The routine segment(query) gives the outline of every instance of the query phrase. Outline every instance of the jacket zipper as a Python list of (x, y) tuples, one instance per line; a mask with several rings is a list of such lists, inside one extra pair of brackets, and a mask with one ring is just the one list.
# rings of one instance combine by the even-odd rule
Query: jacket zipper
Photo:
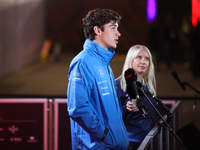
[(109, 68), (109, 66), (107, 66), (107, 67), (109, 74), (109, 75), (111, 82), (112, 89), (115, 103), (117, 111), (118, 113), (118, 109), (116, 101), (115, 94), (114, 90), (115, 90), (113, 87), (114, 84), (112, 79), (113, 79), (111, 76)]

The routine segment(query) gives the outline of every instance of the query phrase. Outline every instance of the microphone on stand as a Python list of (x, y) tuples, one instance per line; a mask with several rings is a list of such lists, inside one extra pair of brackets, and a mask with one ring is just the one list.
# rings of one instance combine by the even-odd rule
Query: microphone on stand
[(173, 71), (172, 74), (173, 76), (177, 81), (183, 90), (185, 90), (185, 86), (180, 80), (177, 73), (175, 72), (177, 71)]
[[(165, 127), (168, 131), (172, 132), (172, 133), (176, 139), (177, 139), (179, 143), (184, 149), (185, 150), (186, 150), (186, 149), (183, 143), (179, 137), (175, 134), (173, 130), (165, 120), (159, 112), (155, 107), (151, 101), (149, 99), (145, 93), (142, 85), (140, 82), (136, 81), (135, 84), (136, 85), (137, 85), (139, 91), (141, 91), (146, 98), (157, 113), (161, 118), (163, 121), (163, 123), (160, 123), (160, 122), (156, 120), (158, 124), (162, 125), (162, 127)], [(159, 99), (154, 95), (152, 94), (153, 97), (157, 100)], [(169, 110), (169, 115), (171, 115), (170, 111)], [(143, 111), (145, 107), (142, 107)], [(180, 84), (183, 85), (184, 87), (184, 84)], [(144, 113), (143, 116), (145, 117)], [(167, 106), (166, 109), (167, 111)], [(150, 91), (149, 92), (150, 94)], [(171, 116), (170, 117), (171, 119)], [(170, 120), (169, 121), (170, 123)]]
[(136, 72), (132, 69), (130, 68), (126, 70), (124, 75), (125, 77), (127, 87), (126, 90), (129, 96), (134, 104), (135, 106), (136, 104), (136, 99), (139, 98), (138, 90), (136, 86), (135, 81), (137, 80), (137, 76)]
[[(179, 78), (177, 73), (175, 72), (177, 71), (173, 71), (172, 74), (173, 76), (177, 81), (184, 91), (185, 89), (185, 85), (187, 85), (196, 91), (198, 90), (196, 90), (192, 87), (186, 82), (182, 83)], [(196, 108), (196, 99), (193, 106), (193, 110), (197, 109)]]
[(138, 83), (137, 78), (137, 73), (132, 69), (130, 68), (126, 70), (124, 76), (125, 74), (125, 78), (127, 86), (127, 92), (132, 101), (134, 105), (138, 105), (136, 104), (136, 100), (138, 100), (139, 106), (138, 104), (139, 109), (144, 117), (146, 116), (144, 115), (149, 114), (146, 111), (146, 109), (144, 105), (141, 101), (141, 98), (139, 97), (138, 88), (136, 84), (137, 81)]

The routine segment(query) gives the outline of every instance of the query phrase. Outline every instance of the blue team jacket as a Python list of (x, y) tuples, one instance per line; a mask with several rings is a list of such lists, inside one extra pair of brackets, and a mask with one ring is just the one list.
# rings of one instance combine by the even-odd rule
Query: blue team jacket
[[(71, 61), (68, 76), (69, 83), (67, 92), (68, 112), (70, 116), (71, 127), (72, 145), (72, 150), (79, 149), (83, 150), (88, 149), (102, 150), (107, 149), (123, 150), (127, 149), (129, 143), (127, 134), (126, 129), (123, 122), (120, 101), (118, 100), (115, 81), (114, 76), (109, 64), (113, 57), (116, 52), (112, 49), (106, 50), (101, 47), (93, 41), (87, 39), (84, 44), (84, 49)], [(103, 135), (106, 128), (108, 129), (108, 133), (106, 134), (105, 139), (102, 140)]]

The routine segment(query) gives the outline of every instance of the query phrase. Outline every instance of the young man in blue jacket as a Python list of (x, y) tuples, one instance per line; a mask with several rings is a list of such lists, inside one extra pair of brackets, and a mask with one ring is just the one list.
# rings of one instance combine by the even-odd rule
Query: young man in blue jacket
[(114, 50), (117, 46), (120, 34), (118, 28), (121, 16), (114, 11), (109, 9), (96, 9), (88, 12), (88, 13), (83, 19), (84, 34), (86, 38), (82, 51), (71, 61), (68, 76), (69, 83), (67, 92), (68, 112), (70, 116), (71, 127), (72, 147), (73, 150), (89, 150), (87, 149), (102, 150), (110, 149), (119, 150), (123, 150), (127, 149), (129, 143), (125, 126), (123, 122), (121, 108), (117, 95), (115, 79), (111, 68), (109, 64), (115, 54)]

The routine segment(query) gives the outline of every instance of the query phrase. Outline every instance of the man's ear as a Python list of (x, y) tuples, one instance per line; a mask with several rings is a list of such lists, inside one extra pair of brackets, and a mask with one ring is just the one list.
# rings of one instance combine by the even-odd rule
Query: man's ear
[(98, 26), (94, 26), (94, 28), (93, 28), (96, 35), (100, 35), (101, 31), (101, 30)]

